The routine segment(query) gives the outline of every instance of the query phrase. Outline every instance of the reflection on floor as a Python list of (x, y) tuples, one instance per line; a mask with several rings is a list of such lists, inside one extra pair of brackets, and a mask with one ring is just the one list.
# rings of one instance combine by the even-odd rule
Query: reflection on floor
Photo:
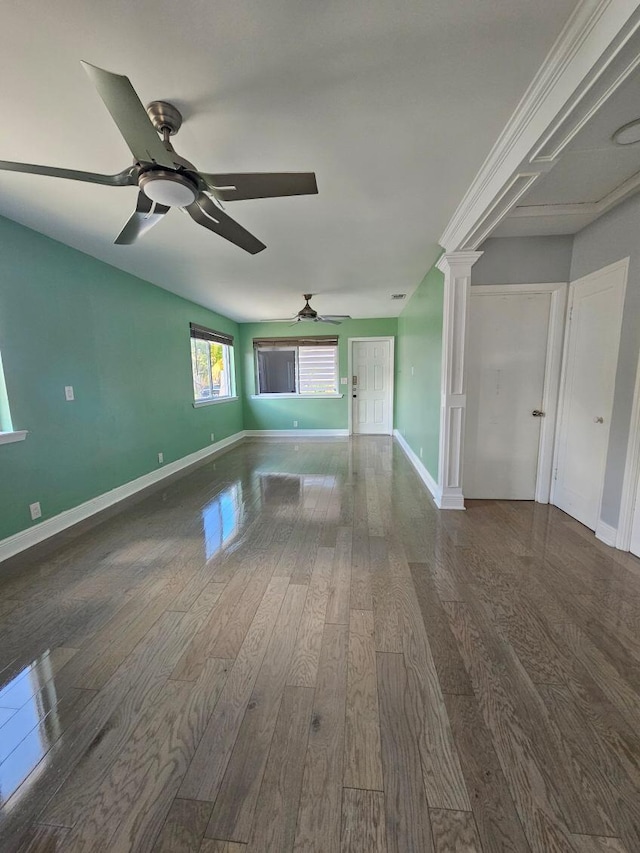
[(62, 735), (57, 709), (57, 698), (50, 653), (48, 649), (30, 664), (5, 683), (0, 691), (0, 764), (0, 806), (5, 804), (25, 781), (33, 782), (46, 766), (46, 756), (51, 746)]
[(591, 533), (554, 508), (527, 503), (476, 501), (463, 513), (438, 513), (400, 450), (384, 437), (245, 444), (42, 556), (25, 555), (0, 570), (0, 851), (202, 851), (206, 853), (493, 851), (612, 851), (634, 853), (640, 849), (640, 561), (598, 543)]

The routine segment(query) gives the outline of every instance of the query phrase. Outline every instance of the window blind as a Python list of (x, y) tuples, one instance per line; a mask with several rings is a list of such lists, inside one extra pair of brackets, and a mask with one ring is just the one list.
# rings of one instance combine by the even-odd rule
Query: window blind
[(301, 347), (298, 352), (299, 394), (314, 394), (337, 393), (337, 346), (315, 346)]
[(314, 347), (318, 346), (331, 347), (337, 347), (338, 343), (338, 336), (308, 336), (306, 337), (274, 338), (257, 338), (253, 339), (253, 347), (257, 349), (267, 347)]
[(190, 322), (190, 334), (191, 338), (199, 339), (226, 345), (229, 346), (233, 346), (234, 341), (234, 337), (231, 335), (206, 328)]

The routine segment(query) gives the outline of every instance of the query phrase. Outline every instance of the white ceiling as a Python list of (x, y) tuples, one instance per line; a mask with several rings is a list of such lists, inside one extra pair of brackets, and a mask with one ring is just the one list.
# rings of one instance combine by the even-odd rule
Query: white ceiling
[(558, 161), (547, 174), (539, 178), (521, 200), (519, 204), (494, 232), (492, 236), (526, 236), (576, 233), (622, 200), (640, 189), (640, 143), (622, 147), (612, 141), (612, 136), (617, 129), (640, 116), (640, 101), (638, 94), (640, 83), (640, 70), (636, 70), (604, 103), (593, 116), (576, 134), (559, 156)]
[(437, 238), (575, 5), (575, 0), (534, 3), (526, 0), (189, 0), (61, 0), (49, 4), (2, 3), (0, 37), (1, 111), (0, 158), (113, 173), (131, 164), (128, 150), (80, 64), (80, 59), (129, 76), (144, 103), (157, 99), (172, 100), (183, 112), (186, 122), (174, 142), (177, 151), (205, 172), (315, 170), (319, 196), (229, 203), (226, 211), (267, 244), (267, 250), (253, 257), (201, 228), (176, 209), (134, 247), (117, 247), (111, 243), (134, 208), (136, 188), (110, 188), (36, 176), (0, 172), (0, 213), (125, 270), (241, 321), (287, 316), (299, 310), (302, 290), (318, 294), (313, 306), (324, 313), (347, 313), (356, 317), (395, 316), (406, 303), (390, 301), (390, 293), (413, 291), (437, 255)]

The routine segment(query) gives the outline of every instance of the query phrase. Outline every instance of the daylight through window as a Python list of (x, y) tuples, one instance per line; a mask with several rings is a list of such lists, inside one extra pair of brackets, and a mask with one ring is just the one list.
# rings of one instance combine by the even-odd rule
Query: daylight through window
[(228, 335), (190, 323), (191, 333), (191, 348), (192, 368), (195, 402), (208, 402), (234, 396), (233, 337)]
[(5, 381), (1, 353), (0, 356), (0, 432), (11, 432), (13, 428), (7, 391)]
[(256, 362), (256, 389), (258, 394), (281, 394), (305, 396), (319, 396), (336, 395), (338, 391), (338, 339), (334, 337), (311, 337), (295, 339), (254, 339), (254, 346)]

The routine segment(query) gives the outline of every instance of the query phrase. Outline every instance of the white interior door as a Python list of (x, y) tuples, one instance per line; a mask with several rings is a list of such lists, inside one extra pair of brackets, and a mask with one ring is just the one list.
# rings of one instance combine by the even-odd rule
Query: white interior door
[(626, 282), (627, 262), (622, 261), (571, 283), (569, 297), (569, 316), (566, 337), (553, 494), (553, 503), (594, 531), (598, 521), (606, 461)]
[(552, 301), (552, 292), (525, 292), (504, 286), (499, 292), (470, 291), (467, 352), (467, 396), (463, 482), (464, 498), (482, 498), (534, 500), (536, 489), (545, 377)]
[(631, 532), (630, 551), (633, 554), (640, 557), (640, 481), (639, 479), (637, 492), (635, 497), (635, 501)]
[(357, 434), (392, 434), (393, 420), (393, 384), (392, 361), (392, 344), (390, 340), (378, 340), (366, 341), (352, 340), (351, 364), (352, 368), (352, 433)]

